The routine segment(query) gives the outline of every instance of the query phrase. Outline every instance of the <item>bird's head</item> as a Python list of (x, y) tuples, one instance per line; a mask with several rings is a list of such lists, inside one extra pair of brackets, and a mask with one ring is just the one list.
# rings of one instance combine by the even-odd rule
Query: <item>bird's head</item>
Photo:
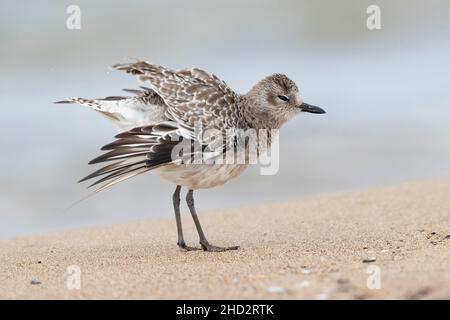
[(260, 81), (248, 92), (246, 96), (252, 107), (252, 112), (254, 112), (254, 116), (260, 120), (264, 118), (273, 119), (273, 128), (278, 128), (287, 121), (297, 114), (301, 112), (320, 114), (326, 113), (322, 108), (305, 103), (299, 92), (297, 85), (285, 75), (281, 74), (273, 74)]

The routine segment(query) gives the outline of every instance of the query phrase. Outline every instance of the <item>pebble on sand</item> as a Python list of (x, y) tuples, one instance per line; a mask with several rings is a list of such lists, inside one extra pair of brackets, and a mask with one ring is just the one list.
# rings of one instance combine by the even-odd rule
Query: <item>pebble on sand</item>
[(272, 286), (268, 288), (268, 292), (271, 293), (281, 293), (285, 292), (284, 288), (277, 286)]
[(301, 273), (305, 274), (309, 274), (311, 273), (311, 269), (306, 266), (307, 265), (302, 265), (301, 268)]
[(310, 274), (311, 272), (311, 270), (309, 269), (303, 269), (302, 268), (301, 273), (306, 274)]
[(370, 258), (366, 258), (361, 261), (364, 263), (368, 263), (375, 262), (376, 260), (376, 258), (374, 257), (368, 257)]

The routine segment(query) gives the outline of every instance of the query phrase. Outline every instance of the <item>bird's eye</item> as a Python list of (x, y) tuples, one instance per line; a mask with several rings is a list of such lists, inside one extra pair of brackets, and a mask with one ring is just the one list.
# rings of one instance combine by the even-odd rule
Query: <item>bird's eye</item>
[(283, 95), (280, 95), (277, 97), (283, 101), (289, 101), (289, 98), (287, 96)]

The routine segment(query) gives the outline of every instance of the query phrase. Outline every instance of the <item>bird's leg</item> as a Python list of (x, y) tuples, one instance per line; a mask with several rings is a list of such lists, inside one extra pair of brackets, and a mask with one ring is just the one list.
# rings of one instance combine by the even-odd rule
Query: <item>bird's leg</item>
[(181, 219), (180, 210), (180, 194), (181, 186), (177, 186), (175, 191), (173, 195), (173, 202), (176, 220), (177, 227), (178, 239), (177, 245), (182, 249), (187, 250), (185, 251), (195, 250), (199, 250), (196, 248), (190, 247), (186, 245), (183, 234)]
[(186, 197), (187, 204), (191, 213), (193, 219), (200, 239), (200, 243), (204, 251), (220, 252), (230, 250), (236, 250), (240, 247), (237, 246), (229, 247), (220, 247), (209, 244), (209, 243), (206, 238), (203, 231), (195, 209), (194, 203), (193, 190), (189, 190)]

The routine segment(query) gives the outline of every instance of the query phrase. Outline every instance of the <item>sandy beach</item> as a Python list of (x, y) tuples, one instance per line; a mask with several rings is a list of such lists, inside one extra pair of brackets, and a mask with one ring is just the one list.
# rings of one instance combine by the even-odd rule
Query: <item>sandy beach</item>
[[(210, 213), (199, 210), (200, 216), (211, 242), (218, 245), (240, 245), (240, 250), (221, 253), (211, 253), (199, 251), (183, 252), (177, 248), (174, 218), (153, 220), (27, 237), (0, 242), (0, 299), (103, 299), (107, 298), (180, 299), (299, 299), (433, 299), (450, 298), (450, 179), (413, 183), (358, 192), (312, 197), (296, 201)], [(185, 209), (183, 219), (187, 241), (192, 245), (198, 245), (196, 232), (190, 217)], [(79, 268), (80, 289), (69, 285), (67, 268)]]

